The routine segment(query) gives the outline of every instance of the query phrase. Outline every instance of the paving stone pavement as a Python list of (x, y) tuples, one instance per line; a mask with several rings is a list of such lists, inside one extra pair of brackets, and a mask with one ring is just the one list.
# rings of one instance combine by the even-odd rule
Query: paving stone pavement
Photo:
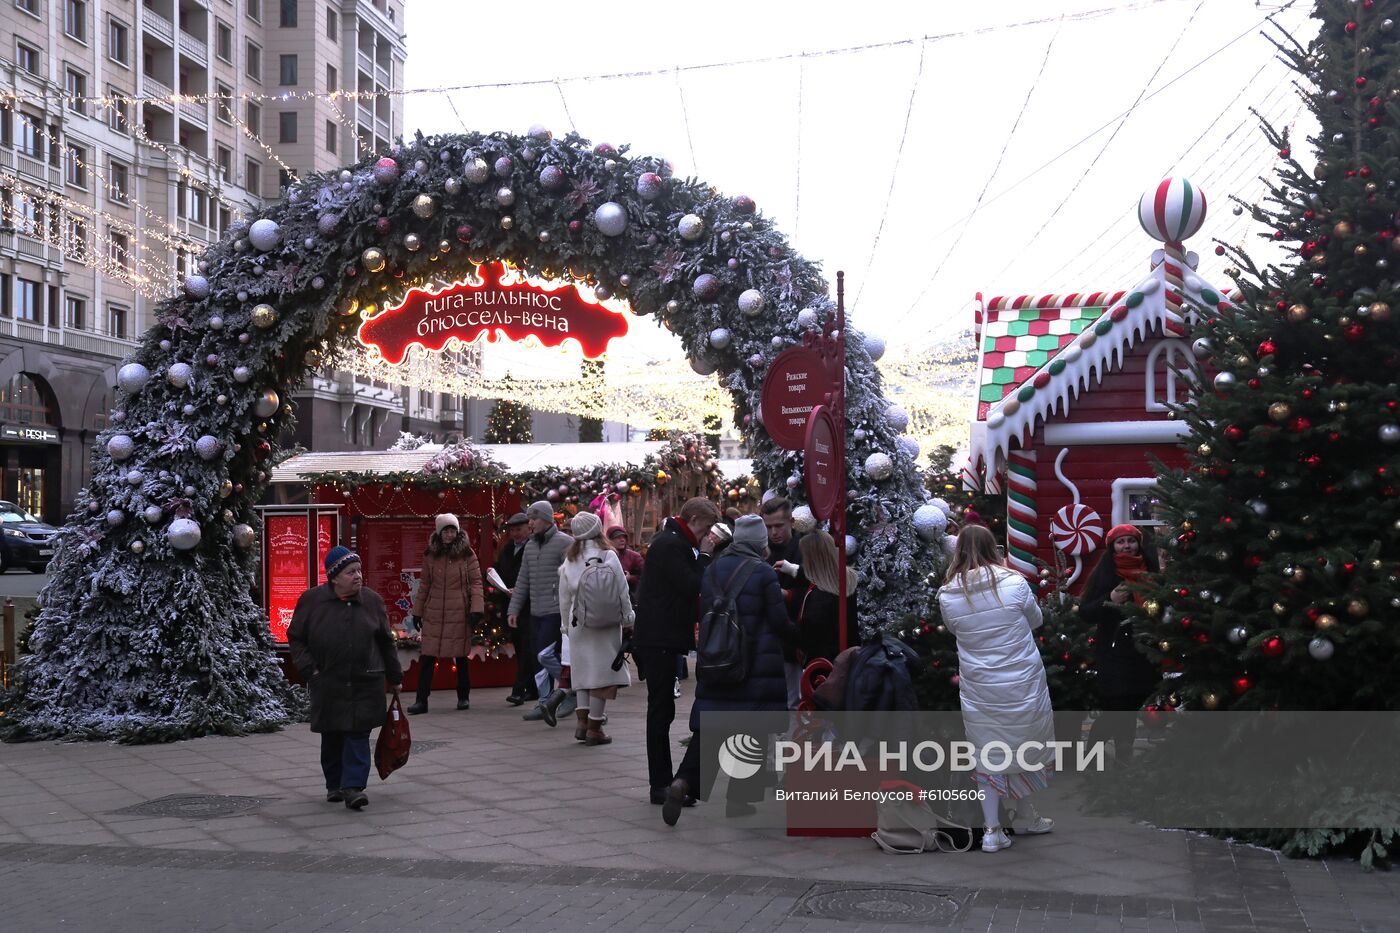
[(646, 800), (642, 690), (625, 690), (610, 711), (614, 744), (589, 749), (572, 740), (571, 729), (523, 722), (499, 690), (475, 690), (471, 711), (454, 712), (446, 694), (413, 724), (417, 746), (408, 767), (370, 789), (371, 807), (359, 814), (322, 801), (316, 738), (300, 725), (275, 734), (138, 747), (45, 743), (0, 747), (0, 930), (390, 930), (815, 930), (1317, 931), (1400, 930), (1400, 879), (1384, 872), (1362, 873), (1354, 861), (1292, 862), (1265, 850), (1079, 814), (1065, 786), (1053, 788), (1040, 808), (1058, 819), (1056, 833), (1019, 839), (1009, 851), (898, 857), (883, 854), (868, 839), (798, 838), (719, 817), (722, 806), (697, 806), (670, 829)]

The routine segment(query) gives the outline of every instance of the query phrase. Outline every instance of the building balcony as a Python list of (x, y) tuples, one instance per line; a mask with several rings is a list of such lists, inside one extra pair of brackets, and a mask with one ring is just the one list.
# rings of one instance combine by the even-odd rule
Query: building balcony
[(180, 117), (202, 129), (207, 129), (209, 124), (208, 117), (208, 105), (204, 102), (182, 102), (179, 106), (179, 113)]
[(124, 359), (138, 347), (137, 341), (116, 338), (77, 330), (48, 327), (36, 322), (0, 317), (0, 335), (7, 336), (44, 344), (57, 345), (87, 355), (96, 355), (116, 360)]
[(175, 28), (173, 22), (148, 7), (142, 7), (141, 13), (143, 26), (145, 32), (173, 47)]
[(20, 153), (16, 153), (16, 168), (20, 174), (41, 182), (47, 184), (51, 182), (49, 168), (46, 162)]
[(182, 54), (203, 66), (207, 66), (209, 58), (208, 42), (181, 29), (179, 37), (179, 47)]
[(173, 89), (167, 84), (149, 75), (143, 75), (142, 80), (142, 86), (147, 98), (155, 98), (145, 103), (160, 106), (168, 110), (174, 110), (170, 100), (174, 94)]
[(444, 411), (440, 413), (438, 421), (440, 429), (450, 431), (463, 431), (465, 423), (464, 414), (460, 411)]

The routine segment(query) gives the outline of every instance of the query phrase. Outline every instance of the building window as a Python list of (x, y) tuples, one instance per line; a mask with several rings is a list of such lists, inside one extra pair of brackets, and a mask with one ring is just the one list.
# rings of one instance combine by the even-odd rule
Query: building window
[(281, 55), (279, 59), (279, 84), (285, 86), (295, 86), (298, 82), (298, 55), (293, 54), (289, 55)]
[(34, 76), (39, 76), (41, 69), (39, 50), (20, 41), (17, 40), (15, 62), (18, 68)]
[(1145, 410), (1156, 412), (1168, 411), (1170, 406), (1185, 402), (1192, 386), (1190, 381), (1182, 375), (1191, 372), (1192, 355), (1188, 344), (1182, 340), (1170, 339), (1157, 342), (1150, 352), (1146, 363)]
[(328, 120), (325, 123), (325, 147), (327, 152), (334, 153), (337, 151), (337, 126), (334, 121)]
[(109, 307), (108, 312), (109, 324), (108, 331), (110, 336), (123, 340), (127, 334), (127, 326), (128, 308), (114, 305)]
[(262, 15), (261, 0), (246, 0), (245, 7), (247, 16), (255, 22), (261, 22)]
[(327, 92), (333, 92), (337, 90), (338, 86), (338, 72), (334, 65), (327, 64), (326, 69), (326, 88)]
[(18, 120), (19, 128), (18, 148), (21, 154), (42, 160), (45, 154), (44, 143), (44, 132), (42, 120), (32, 115), (21, 113)]
[(67, 159), (65, 177), (67, 184), (86, 189), (87, 181), (86, 152), (84, 148), (70, 143), (67, 147)]
[(294, 112), (284, 112), (279, 112), (279, 143), (297, 143), (297, 132), (298, 114)]
[(232, 107), (233, 89), (223, 84), (216, 84), (215, 89), (216, 103), (215, 110), (216, 118), (221, 122), (232, 125), (234, 121)]
[(281, 28), (295, 28), (298, 24), (298, 5), (297, 0), (281, 0), (280, 9), (280, 20), (279, 24)]
[(66, 90), (68, 99), (67, 106), (70, 111), (80, 114), (86, 114), (86, 103), (87, 91), (86, 76), (72, 69), (66, 69)]
[(40, 236), (42, 225), (41, 209), (33, 196), (26, 194), (20, 194), (16, 200), (11, 215), (11, 225), (17, 228), (20, 234), (31, 237)]
[(86, 17), (87, 3), (83, 0), (65, 0), (65, 31), (67, 35), (81, 42), (86, 42)]
[(251, 101), (247, 101), (245, 111), (245, 124), (249, 131), (256, 136), (260, 136), (262, 128), (261, 119), (261, 107)]
[(108, 86), (108, 124), (111, 129), (124, 134), (128, 132), (128, 128), (130, 124), (130, 103), (118, 88)]
[(129, 199), (129, 175), (127, 165), (112, 159), (109, 164), (108, 180), (109, 184), (109, 199), (121, 203), (127, 203)]
[(127, 25), (115, 19), (109, 19), (108, 40), (108, 57), (113, 61), (124, 66), (129, 66), (130, 61), (129, 44), (129, 29)]
[(123, 271), (130, 272), (130, 241), (128, 235), (109, 231), (109, 240), (110, 246), (109, 257), (112, 263)]
[(88, 255), (87, 226), (84, 219), (68, 216), (65, 221), (65, 228), (63, 248), (66, 256), (79, 261), (85, 261)]
[(20, 10), (34, 16), (39, 17), (38, 0), (15, 0), (15, 7)]
[(224, 207), (219, 207), (216, 231), (222, 237), (227, 231), (231, 224), (231, 209)]
[(261, 165), (255, 160), (251, 159), (247, 159), (245, 165), (245, 183), (244, 187), (252, 194), (260, 196), (260, 185)]
[(64, 318), (63, 323), (66, 328), (76, 330), (83, 330), (86, 320), (86, 300), (76, 296), (65, 296), (64, 305)]
[(51, 417), (51, 407), (36, 382), (26, 374), (20, 373), (12, 377), (8, 385), (0, 389), (0, 419), (10, 423), (35, 424), (56, 424), (58, 419)]
[(189, 187), (185, 189), (185, 203), (183, 216), (192, 221), (201, 225), (207, 226), (209, 221), (209, 196), (205, 191)]
[(231, 26), (221, 20), (216, 20), (215, 31), (215, 50), (217, 58), (231, 65), (234, 61), (232, 48), (233, 44), (233, 30)]
[(326, 11), (327, 15), (326, 24), (326, 37), (337, 42), (339, 41), (339, 22), (337, 10), (328, 7)]
[(216, 164), (218, 165), (220, 178), (225, 181), (232, 180), (232, 163), (233, 153), (230, 148), (220, 145), (216, 145)]
[(284, 195), (287, 190), (295, 181), (292, 170), (279, 168), (279, 182), (279, 191)]
[(40, 287), (39, 283), (23, 279), (16, 279), (16, 285), (14, 310), (16, 319), (30, 321), (40, 321)]
[(245, 70), (248, 77), (256, 81), (261, 82), (262, 73), (261, 48), (256, 44), (248, 40), (246, 47)]

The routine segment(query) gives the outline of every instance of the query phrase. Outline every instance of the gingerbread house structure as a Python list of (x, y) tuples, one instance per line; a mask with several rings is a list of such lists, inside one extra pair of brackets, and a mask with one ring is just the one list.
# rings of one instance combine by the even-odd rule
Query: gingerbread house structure
[(1186, 462), (1179, 442), (1187, 427), (1169, 416), (1169, 406), (1199, 389), (1183, 373), (1194, 351), (1188, 336), (1192, 315), (1203, 309), (1228, 307), (1228, 297), (1195, 274), (1197, 256), (1186, 252), (1182, 242), (1199, 228), (1205, 213), (1204, 197), (1184, 179), (1166, 179), (1144, 196), (1138, 208), (1142, 227), (1163, 246), (1154, 252), (1148, 276), (1124, 291), (991, 298), (976, 309), (980, 363), (977, 400), (964, 479), (968, 487), (1007, 494), (1008, 564), (1032, 579), (1063, 554), (1071, 588), (1078, 590), (1097, 558), (1105, 530), (1117, 523), (1157, 526), (1154, 459), (1172, 468)]

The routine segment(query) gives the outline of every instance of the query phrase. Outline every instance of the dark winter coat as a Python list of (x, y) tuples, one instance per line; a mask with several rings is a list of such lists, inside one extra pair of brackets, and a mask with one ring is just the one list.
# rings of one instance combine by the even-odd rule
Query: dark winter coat
[[(819, 658), (834, 660), (841, 650), (839, 642), (839, 601), (837, 596), (811, 585), (806, 594), (799, 598), (796, 611), (799, 634), (799, 647), (802, 653), (804, 665)], [(856, 594), (852, 592), (847, 595), (847, 647), (860, 645), (859, 628), (856, 622)]]
[(304, 592), (298, 601), (287, 633), (292, 659), (307, 684), (310, 695), (310, 725), (313, 732), (364, 732), (382, 725), (385, 717), (385, 682), (398, 685), (404, 679), (382, 597), (368, 588), (362, 588), (357, 596), (347, 600), (338, 598), (329, 582)]
[(530, 616), (545, 616), (560, 613), (558, 594), (559, 582), (558, 573), (566, 552), (574, 540), (551, 525), (542, 536), (532, 534), (526, 543), (521, 566), (509, 607), (509, 614), (521, 615), (528, 600)]
[(423, 566), (414, 602), (413, 612), (420, 618), (422, 626), (421, 654), (425, 657), (466, 657), (472, 639), (471, 616), (480, 616), (483, 611), (482, 577), (477, 558), (465, 536), (459, 532), (452, 545), (445, 545), (440, 532), (434, 532), (423, 556)]
[(667, 519), (663, 528), (652, 540), (647, 552), (638, 593), (634, 646), (688, 652), (694, 649), (695, 629), (699, 621), (699, 601), (702, 571), (710, 562), (709, 555), (699, 554), (687, 531), (675, 517)]
[(760, 560), (744, 545), (735, 542), (704, 574), (700, 604), (706, 606), (724, 590), (725, 585), (744, 561), (751, 560), (757, 564), (738, 594), (736, 605), (750, 651), (748, 677), (741, 683), (719, 685), (707, 684), (697, 678), (696, 696), (690, 719), (692, 731), (699, 727), (699, 714), (706, 711), (739, 711), (784, 710), (789, 707), (784, 662), (784, 649), (797, 643), (798, 633), (786, 610), (777, 572)]
[(1114, 565), (1112, 552), (1108, 551), (1090, 576), (1081, 595), (1079, 614), (1084, 621), (1094, 626), (1094, 650), (1096, 666), (1096, 688), (1101, 697), (1139, 697), (1145, 699), (1160, 680), (1157, 670), (1135, 645), (1133, 621), (1108, 596), (1122, 580)]

